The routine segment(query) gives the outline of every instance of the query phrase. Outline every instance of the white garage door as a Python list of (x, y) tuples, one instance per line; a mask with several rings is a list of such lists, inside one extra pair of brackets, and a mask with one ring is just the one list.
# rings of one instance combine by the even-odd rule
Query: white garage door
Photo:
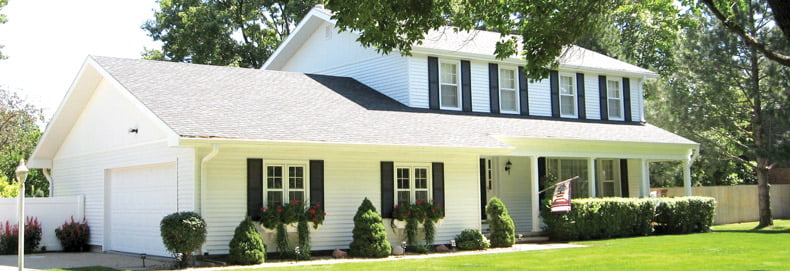
[(177, 178), (175, 164), (159, 165), (111, 170), (109, 209), (110, 238), (109, 243), (110, 250), (133, 253), (145, 253), (151, 255), (169, 256), (161, 240), (159, 224), (163, 217), (177, 211)]

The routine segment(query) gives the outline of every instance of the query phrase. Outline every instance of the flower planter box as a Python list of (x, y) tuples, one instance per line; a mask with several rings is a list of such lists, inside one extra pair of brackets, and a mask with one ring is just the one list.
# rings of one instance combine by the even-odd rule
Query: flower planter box
[[(405, 229), (407, 223), (405, 220), (401, 220), (393, 219), (392, 221), (392, 225), (394, 229)], [(439, 219), (434, 223), (434, 227), (436, 227), (440, 225), (442, 223), (444, 219)], [(418, 228), (424, 228), (424, 223), (418, 223)]]
[[(276, 228), (271, 229), (263, 227), (260, 223), (256, 223), (258, 228), (259, 233), (275, 234), (277, 232)], [(286, 225), (285, 224), (286, 232), (289, 233), (294, 233), (298, 232), (298, 223), (291, 223)], [(308, 229), (310, 232), (314, 232), (321, 228), (321, 224), (320, 226), (319, 224), (317, 228), (314, 228), (315, 223), (311, 222), (307, 222)]]

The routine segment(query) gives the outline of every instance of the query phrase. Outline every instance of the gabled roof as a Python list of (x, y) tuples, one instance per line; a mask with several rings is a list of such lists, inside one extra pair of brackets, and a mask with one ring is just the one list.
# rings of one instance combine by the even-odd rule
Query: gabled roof
[(409, 108), (350, 78), (287, 72), (165, 62), (102, 57), (93, 57), (100, 67), (182, 138), (224, 138), (228, 139), (354, 144), (488, 148), (505, 148), (510, 147), (494, 137), (514, 137), (591, 140), (595, 141), (658, 143), (697, 145), (694, 142), (649, 124), (595, 123), (513, 117), (489, 114), (441, 111)]
[[(412, 53), (442, 54), (460, 57), (472, 57), (495, 60), (494, 54), (496, 42), (504, 39), (498, 32), (477, 30), (469, 31), (457, 31), (452, 27), (443, 27), (437, 30), (432, 30), (428, 32), (422, 42), (413, 46)], [(587, 71), (617, 73), (642, 77), (654, 78), (659, 75), (654, 72), (578, 46), (573, 45), (566, 48), (559, 58), (560, 68)], [(294, 54), (298, 51), (301, 45), (322, 23), (326, 22), (334, 25), (335, 21), (331, 19), (332, 11), (316, 5), (303, 19), (292, 33), (278, 48), (263, 66), (263, 69), (279, 69)], [(512, 56), (509, 61), (522, 61), (520, 56)], [(513, 36), (520, 40), (520, 36)]]

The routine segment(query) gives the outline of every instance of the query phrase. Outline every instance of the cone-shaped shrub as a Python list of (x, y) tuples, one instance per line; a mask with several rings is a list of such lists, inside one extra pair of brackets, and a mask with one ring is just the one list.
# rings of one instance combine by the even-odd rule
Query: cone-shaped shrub
[(231, 264), (239, 264), (244, 265), (259, 264), (265, 261), (266, 248), (255, 226), (249, 217), (246, 217), (238, 226), (235, 230), (234, 236), (230, 242), (229, 246), (230, 248), (228, 260)]
[(369, 257), (378, 258), (390, 256), (391, 251), (391, 246), (387, 239), (386, 231), (382, 222), (381, 216), (377, 213), (375, 208), (369, 200), (365, 198), (359, 208), (354, 218), (353, 240), (350, 246), (349, 255), (353, 257)]
[(515, 228), (513, 220), (509, 215), (505, 205), (501, 200), (494, 196), (487, 204), (486, 211), (490, 222), (489, 223), (491, 233), (490, 240), (491, 247), (511, 247), (515, 242)]

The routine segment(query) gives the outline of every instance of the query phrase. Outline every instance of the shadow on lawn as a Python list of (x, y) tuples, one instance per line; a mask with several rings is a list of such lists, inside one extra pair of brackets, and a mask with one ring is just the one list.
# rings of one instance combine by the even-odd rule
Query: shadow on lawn
[(776, 226), (768, 226), (770, 227), (763, 228), (759, 228), (739, 230), (731, 229), (713, 230), (713, 232), (726, 232), (747, 233), (760, 233), (769, 234), (786, 233), (790, 233), (790, 227)]

